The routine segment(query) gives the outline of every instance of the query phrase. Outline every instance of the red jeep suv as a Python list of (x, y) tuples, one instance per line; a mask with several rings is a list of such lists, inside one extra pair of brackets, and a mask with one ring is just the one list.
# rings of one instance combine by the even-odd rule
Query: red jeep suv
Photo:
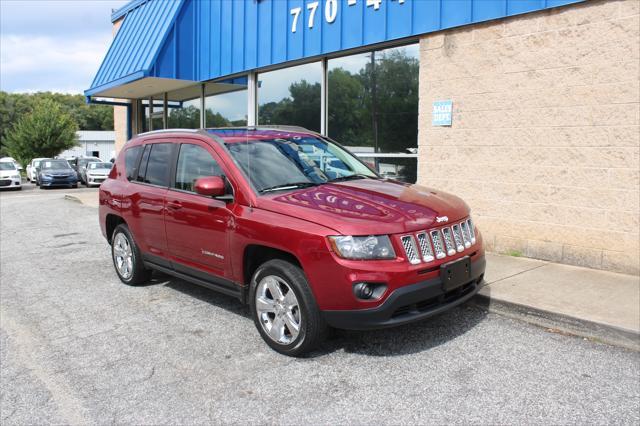
[(153, 269), (234, 296), (249, 304), (254, 322), (263, 339), (278, 352), (294, 356), (313, 350), (330, 327), (359, 330), (394, 326), (418, 320), (443, 312), (473, 297), (483, 280), (485, 262), (481, 236), (470, 218), (468, 206), (458, 197), (424, 187), (381, 178), (350, 152), (331, 140), (302, 128), (243, 128), (157, 131), (143, 134), (129, 141), (119, 155), (107, 180), (100, 186), (100, 221), (102, 232), (111, 245), (114, 267), (123, 283), (136, 286), (149, 280)]

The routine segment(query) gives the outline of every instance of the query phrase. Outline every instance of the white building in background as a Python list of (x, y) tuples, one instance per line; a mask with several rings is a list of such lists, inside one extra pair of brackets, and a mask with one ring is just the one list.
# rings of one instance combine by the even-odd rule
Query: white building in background
[(77, 132), (77, 136), (78, 144), (74, 147), (63, 152), (58, 156), (63, 158), (86, 156), (92, 156), (97, 157), (104, 161), (108, 161), (115, 156), (115, 131), (90, 131), (84, 130)]

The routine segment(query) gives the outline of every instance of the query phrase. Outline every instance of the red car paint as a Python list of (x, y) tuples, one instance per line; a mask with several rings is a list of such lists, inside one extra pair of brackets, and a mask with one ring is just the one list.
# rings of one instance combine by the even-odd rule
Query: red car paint
[[(108, 216), (126, 222), (143, 254), (163, 260), (170, 267), (188, 267), (201, 273), (233, 282), (240, 289), (246, 288), (251, 278), (245, 273), (246, 251), (249, 246), (264, 246), (286, 252), (297, 259), (307, 277), (320, 310), (356, 310), (380, 306), (395, 289), (439, 277), (441, 264), (467, 256), (473, 262), (484, 257), (482, 238), (476, 229), (476, 243), (453, 256), (427, 263), (409, 264), (399, 238), (407, 233), (450, 225), (469, 216), (469, 207), (458, 197), (422, 186), (393, 181), (366, 179), (324, 184), (316, 187), (258, 195), (218, 139), (231, 143), (274, 136), (273, 129), (264, 135), (257, 129), (245, 136), (217, 134), (218, 142), (207, 132), (166, 131), (146, 134), (129, 141), (116, 160), (108, 179), (100, 187), (100, 223), (103, 234), (110, 240)], [(125, 174), (124, 151), (139, 144), (151, 144), (161, 142), (187, 142), (202, 146), (218, 161), (233, 190), (234, 200), (227, 202), (195, 194), (128, 181)], [(335, 235), (383, 235), (390, 235), (397, 258), (390, 260), (348, 260), (338, 257), (332, 250), (327, 237)], [(352, 290), (353, 284), (361, 281), (387, 284), (387, 289), (382, 297), (376, 300), (358, 300)], [(437, 223), (437, 217), (448, 217), (447, 223)], [(206, 250), (217, 253), (216, 257), (205, 255)]]

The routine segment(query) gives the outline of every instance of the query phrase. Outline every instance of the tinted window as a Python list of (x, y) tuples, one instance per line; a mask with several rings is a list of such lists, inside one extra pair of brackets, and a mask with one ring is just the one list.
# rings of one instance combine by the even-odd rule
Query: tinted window
[(155, 185), (164, 186), (168, 186), (169, 182), (169, 177), (168, 168), (171, 152), (171, 144), (167, 143), (163, 143), (159, 144), (153, 144), (150, 153), (146, 170), (144, 182)]
[(136, 146), (128, 149), (125, 153), (125, 170), (127, 179), (131, 180), (135, 178), (137, 170), (137, 162), (142, 146)]
[(137, 172), (137, 176), (136, 180), (141, 182), (145, 182), (144, 177), (147, 167), (149, 156), (151, 149), (151, 145), (146, 145), (143, 152), (138, 171)]
[(50, 161), (43, 161), (41, 164), (41, 168), (47, 170), (61, 170), (70, 169), (69, 163), (65, 160), (52, 160)]
[(190, 191), (194, 191), (193, 187), (196, 180), (201, 177), (212, 176), (220, 176), (222, 173), (220, 168), (209, 152), (205, 149), (197, 145), (189, 144), (181, 144), (176, 173), (175, 187), (182, 190)]

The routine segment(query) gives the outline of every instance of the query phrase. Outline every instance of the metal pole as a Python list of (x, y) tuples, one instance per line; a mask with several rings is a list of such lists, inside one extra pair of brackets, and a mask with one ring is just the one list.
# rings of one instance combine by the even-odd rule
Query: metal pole
[(200, 101), (200, 128), (206, 128), (206, 120), (205, 101), (205, 83), (201, 84)]
[(154, 103), (153, 97), (150, 97), (149, 99), (148, 112), (149, 110), (148, 129), (150, 131), (154, 130), (153, 129), (153, 101)]
[(321, 90), (321, 114), (320, 133), (325, 136), (328, 136), (328, 62), (326, 58), (323, 58), (321, 62), (321, 70), (322, 74), (320, 90)]
[(257, 115), (257, 74), (254, 72), (250, 72), (248, 75), (248, 84), (247, 91), (248, 89), (247, 103), (247, 126), (255, 126), (258, 124)]
[(163, 128), (166, 129), (168, 128), (168, 93), (164, 91), (163, 100)]

